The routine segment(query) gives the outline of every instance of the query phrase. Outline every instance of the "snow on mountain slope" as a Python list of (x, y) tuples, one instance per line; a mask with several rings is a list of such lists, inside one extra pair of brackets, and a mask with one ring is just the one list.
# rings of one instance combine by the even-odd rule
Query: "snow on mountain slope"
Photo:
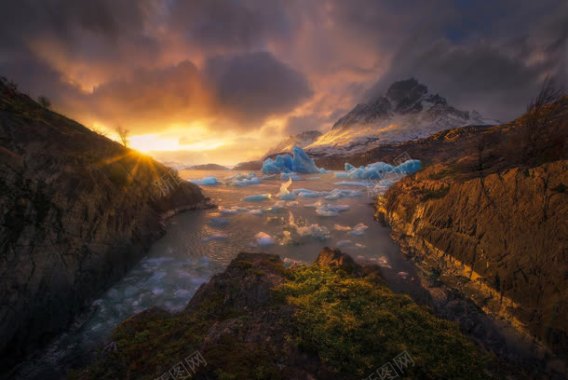
[(475, 111), (462, 111), (450, 106), (444, 98), (437, 94), (431, 94), (426, 86), (412, 78), (393, 83), (384, 96), (379, 96), (366, 103), (357, 104), (351, 111), (337, 121), (331, 130), (325, 133), (312, 143), (306, 146), (306, 150), (311, 154), (322, 156), (358, 152), (370, 149), (381, 144), (406, 141), (426, 137), (443, 130), (470, 125), (496, 125), (498, 121), (484, 118)]

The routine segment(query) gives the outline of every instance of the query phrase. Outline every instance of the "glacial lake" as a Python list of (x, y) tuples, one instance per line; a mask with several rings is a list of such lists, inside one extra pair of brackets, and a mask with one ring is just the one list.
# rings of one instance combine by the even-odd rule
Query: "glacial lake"
[[(94, 302), (89, 312), (79, 318), (72, 328), (53, 342), (42, 354), (22, 366), (19, 378), (57, 379), (61, 377), (60, 369), (75, 366), (107, 342), (113, 329), (123, 320), (150, 307), (160, 307), (173, 312), (182, 310), (199, 287), (217, 273), (221, 272), (240, 251), (279, 254), (287, 265), (313, 262), (323, 247), (339, 248), (357, 260), (379, 265), (384, 269), (383, 274), (393, 288), (408, 291), (419, 287), (413, 264), (403, 257), (390, 237), (388, 228), (375, 221), (373, 204), (377, 192), (385, 191), (394, 179), (368, 182), (353, 179), (337, 178), (334, 172), (301, 175), (290, 182), (278, 175), (265, 176), (261, 173), (245, 173), (239, 178), (233, 177), (239, 173), (231, 171), (181, 171), (180, 176), (187, 181), (215, 176), (220, 184), (202, 187), (204, 192), (219, 208), (187, 212), (177, 215), (167, 221), (167, 234), (151, 247), (150, 253), (99, 299)], [(290, 194), (279, 197), (283, 183)]]

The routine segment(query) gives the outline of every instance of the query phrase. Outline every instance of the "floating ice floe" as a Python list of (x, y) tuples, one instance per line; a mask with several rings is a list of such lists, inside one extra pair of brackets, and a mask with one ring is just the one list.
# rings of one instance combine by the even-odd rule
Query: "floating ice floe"
[(348, 233), (349, 234), (353, 236), (362, 236), (368, 228), (368, 226), (363, 223), (359, 223), (353, 227)]
[(301, 178), (297, 173), (291, 172), (289, 173), (281, 173), (280, 176), (281, 179), (284, 180), (292, 179), (293, 181), (297, 181), (301, 180)]
[(357, 186), (366, 187), (370, 185), (370, 182), (368, 181), (342, 181), (334, 183), (339, 186)]
[(326, 195), (325, 194), (324, 199), (329, 200), (337, 200), (343, 198), (351, 198), (358, 197), (362, 195), (361, 191), (357, 190), (356, 190), (334, 189)]
[[(304, 238), (312, 238), (323, 241), (328, 239), (330, 236), (330, 231), (324, 226), (317, 224), (312, 224), (303, 226), (299, 226), (295, 221), (294, 215), (290, 211), (289, 216), (289, 226), (300, 241)], [(284, 231), (284, 238), (283, 244), (288, 244), (296, 242), (289, 231)]]
[(217, 178), (213, 176), (208, 176), (210, 177), (205, 177), (201, 179), (190, 180), (190, 182), (191, 182), (197, 185), (206, 186), (215, 186), (219, 184), (219, 182)]
[(334, 227), (335, 230), (340, 231), (350, 231), (351, 229), (351, 227), (350, 226), (346, 226), (338, 224), (335, 224)]
[(318, 173), (322, 172), (315, 164), (313, 160), (300, 147), (294, 146), (292, 149), (292, 155), (286, 154), (282, 154), (275, 157), (274, 159), (268, 158), (263, 162), (262, 171), (264, 174), (295, 173)]
[(330, 217), (339, 215), (339, 213), (346, 211), (351, 207), (348, 205), (339, 205), (323, 204), (317, 207), (316, 208), (316, 214), (323, 216)]
[(292, 192), (289, 191), (289, 187), (291, 186), (292, 182), (292, 178), (289, 178), (287, 182), (281, 184), (279, 192), (277, 195), (278, 198), (282, 200), (293, 200), (296, 198), (296, 194)]
[(226, 178), (226, 183), (231, 186), (242, 187), (246, 186), (257, 185), (261, 183), (260, 179), (256, 175), (254, 172), (251, 172), (247, 174), (239, 174)]
[(272, 206), (267, 208), (266, 211), (267, 212), (273, 213), (277, 213), (281, 212), (285, 210), (287, 205), (285, 201), (276, 201)]
[(345, 171), (336, 173), (336, 178), (368, 179), (383, 179), (389, 174), (397, 174), (401, 176), (414, 173), (418, 171), (422, 168), (421, 162), (418, 160), (409, 160), (399, 165), (395, 166), (382, 162), (378, 162), (357, 168), (348, 163), (345, 163)]
[(214, 217), (209, 220), (208, 224), (215, 227), (223, 227), (229, 224), (229, 220), (225, 218), (221, 217)]
[(271, 194), (267, 194), (256, 194), (244, 197), (242, 200), (248, 202), (258, 202), (265, 201), (271, 199)]
[(248, 211), (248, 208), (244, 207), (234, 206), (230, 208), (227, 208), (219, 207), (219, 213), (224, 216), (231, 215), (233, 215)]
[(341, 240), (337, 242), (336, 245), (339, 248), (348, 248), (353, 246), (353, 242), (350, 240)]
[(322, 197), (323, 193), (307, 189), (301, 188), (299, 189), (294, 189), (292, 192), (298, 196), (300, 198), (317, 198)]
[(266, 246), (275, 244), (275, 242), (274, 238), (270, 235), (264, 232), (260, 232), (255, 235), (256, 243), (260, 246)]

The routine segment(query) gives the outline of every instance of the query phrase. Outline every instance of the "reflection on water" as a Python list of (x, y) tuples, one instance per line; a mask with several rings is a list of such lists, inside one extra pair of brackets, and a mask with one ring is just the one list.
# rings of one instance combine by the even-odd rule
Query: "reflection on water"
[[(30, 365), (29, 371), (41, 371), (41, 377), (45, 379), (60, 377), (56, 369), (77, 362), (77, 358), (97, 347), (108, 339), (113, 328), (121, 321), (147, 308), (155, 306), (177, 312), (186, 305), (196, 290), (214, 274), (222, 271), (240, 251), (276, 253), (289, 262), (312, 262), (324, 246), (339, 247), (357, 259), (364, 260), (392, 269), (384, 273), (394, 281), (397, 274), (412, 278), (414, 273), (412, 266), (401, 256), (395, 244), (390, 239), (388, 230), (373, 220), (372, 198), (361, 182), (341, 183), (332, 173), (302, 176), (287, 187), (288, 195), (280, 199), (282, 181), (279, 176), (260, 180), (223, 180), (236, 174), (230, 171), (224, 172), (183, 171), (179, 174), (185, 179), (198, 179), (214, 175), (222, 182), (231, 183), (204, 187), (205, 194), (220, 208), (185, 213), (168, 220), (166, 235), (153, 245), (148, 255), (102, 297), (94, 302), (89, 314), (82, 321), (52, 344), (42, 358)], [(263, 194), (266, 200), (244, 201), (245, 197)]]

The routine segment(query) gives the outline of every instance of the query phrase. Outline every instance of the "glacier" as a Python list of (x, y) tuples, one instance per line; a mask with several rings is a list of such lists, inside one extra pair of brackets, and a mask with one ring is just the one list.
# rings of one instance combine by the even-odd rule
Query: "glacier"
[(367, 179), (382, 179), (389, 174), (404, 175), (412, 174), (420, 170), (422, 167), (421, 161), (412, 159), (414, 160), (408, 160), (398, 166), (394, 166), (384, 162), (377, 162), (365, 166), (355, 167), (349, 163), (345, 163), (345, 172), (336, 172), (336, 178)]
[(318, 168), (312, 158), (301, 148), (295, 145), (292, 149), (292, 155), (286, 154), (277, 155), (274, 159), (268, 158), (262, 163), (262, 173), (267, 174), (294, 173), (321, 173), (322, 169)]

